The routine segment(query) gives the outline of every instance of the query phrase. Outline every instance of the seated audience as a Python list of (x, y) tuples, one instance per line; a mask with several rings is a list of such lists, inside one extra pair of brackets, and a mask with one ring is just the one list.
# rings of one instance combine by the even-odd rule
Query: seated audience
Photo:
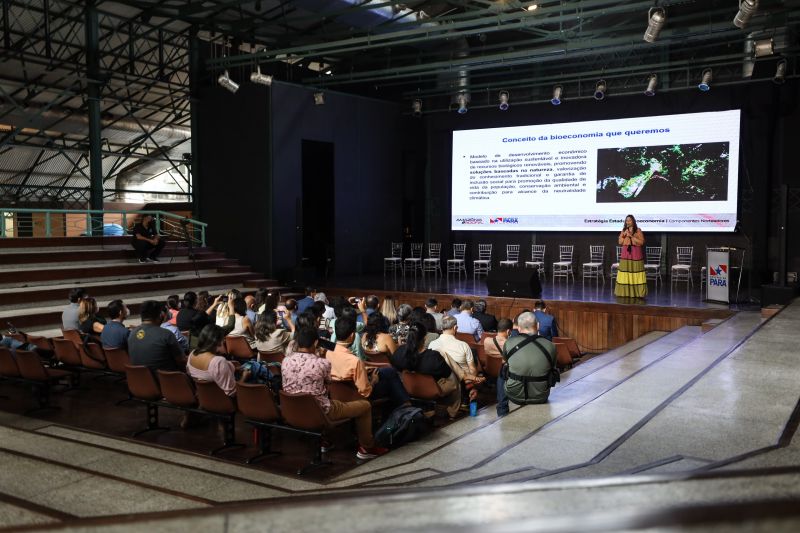
[(387, 398), (392, 408), (410, 404), (408, 395), (396, 371), (391, 367), (367, 369), (363, 361), (350, 351), (350, 345), (354, 342), (356, 327), (355, 319), (351, 316), (344, 316), (336, 319), (335, 332), (337, 339), (335, 350), (326, 352), (326, 359), (331, 362), (332, 367), (331, 372), (332, 379), (338, 381), (349, 381), (354, 383), (359, 393), (365, 398), (372, 400)]
[(27, 344), (9, 336), (5, 336), (0, 332), (0, 346), (4, 347), (8, 349), (12, 352), (12, 356), (16, 354), (16, 350), (19, 349), (36, 352), (37, 348), (34, 344)]
[(494, 315), (486, 313), (487, 305), (486, 300), (480, 299), (475, 302), (474, 311), (472, 316), (479, 321), (482, 327), (483, 331), (489, 332), (493, 332), (497, 331), (498, 325), (498, 321)]
[(427, 313), (434, 317), (436, 327), (436, 331), (442, 331), (442, 322), (443, 314), (438, 311), (438, 303), (436, 299), (432, 297), (427, 299), (425, 306)]
[(246, 306), (246, 315), (248, 319), (253, 325), (257, 322), (258, 315), (255, 304), (255, 297), (251, 295), (246, 295), (244, 299)]
[(260, 352), (285, 352), (292, 338), (292, 335), (295, 329), (294, 322), (287, 318), (288, 329), (281, 328), (277, 328), (278, 318), (274, 311), (267, 311), (259, 316), (255, 326), (255, 348)]
[(401, 304), (397, 310), (397, 323), (393, 324), (389, 329), (389, 333), (398, 345), (401, 345), (405, 343), (405, 339), (409, 329), (412, 310), (413, 310), (411, 306), (407, 304)]
[(424, 341), (427, 330), (423, 324), (417, 322), (410, 325), (406, 338), (406, 343), (398, 348), (390, 357), (391, 364), (398, 371), (411, 371), (432, 376), (437, 382), (443, 394), (444, 401), (446, 402), (448, 415), (452, 418), (456, 416), (459, 410), (461, 403), (460, 379), (439, 352), (424, 347)]
[(279, 296), (277, 292), (272, 292), (265, 288), (259, 288), (256, 293), (254, 306), (257, 314), (261, 314), (267, 311), (274, 311), (278, 306), (279, 300)]
[(78, 315), (80, 301), (88, 295), (85, 289), (77, 287), (70, 290), (69, 297), (69, 303), (62, 313), (62, 330), (80, 330), (80, 323)]
[(509, 413), (509, 400), (518, 405), (546, 403), (549, 397), (550, 387), (547, 381), (547, 373), (556, 365), (556, 348), (550, 341), (537, 335), (537, 323), (534, 314), (530, 312), (523, 312), (518, 318), (519, 335), (508, 339), (503, 348), (503, 357), (508, 365), (508, 378), (504, 379), (502, 375), (497, 379), (497, 416), (503, 416)]
[(365, 300), (366, 306), (365, 310), (367, 317), (371, 316), (373, 313), (377, 312), (380, 302), (376, 295), (368, 295)]
[(468, 300), (463, 302), (460, 308), (461, 310), (459, 314), (455, 315), (457, 322), (459, 332), (473, 335), (476, 342), (481, 340), (483, 329), (479, 321), (472, 316), (474, 306), (471, 301)]
[[(185, 354), (190, 351), (190, 344), (189, 339), (185, 336), (183, 334), (179, 328), (168, 320), (167, 320), (161, 324), (161, 328), (171, 332), (175, 336), (176, 340)], [(164, 311), (166, 316), (169, 316), (169, 308), (165, 307)]]
[(167, 304), (169, 316), (167, 322), (173, 325), (177, 325), (177, 316), (180, 310), (180, 300), (178, 295), (170, 295), (167, 299)]
[(247, 317), (247, 306), (243, 297), (239, 297), (233, 300), (234, 324), (228, 335), (244, 337), (247, 341), (251, 348), (255, 349), (256, 345), (254, 326)]
[(434, 317), (427, 313), (424, 313), (419, 321), (425, 325), (427, 332), (425, 339), (425, 347), (429, 348), (430, 344), (441, 336), (437, 329)]
[(158, 262), (158, 257), (166, 243), (165, 238), (157, 233), (154, 224), (154, 217), (150, 214), (143, 214), (140, 222), (135, 224), (132, 231), (132, 245), (136, 251), (140, 263), (153, 262)]
[(283, 322), (283, 326), (285, 329), (289, 329), (288, 321), (294, 322), (298, 314), (297, 307), (297, 301), (291, 298), (286, 300), (285, 304), (281, 307), (279, 304), (278, 308), (278, 312), (283, 311), (283, 315), (278, 314)]
[(226, 294), (218, 296), (214, 301), (213, 308), (214, 323), (220, 327), (225, 328), (229, 331), (235, 327), (235, 315), (233, 306), (233, 302), (240, 296), (239, 290), (233, 289)]
[(323, 357), (318, 356), (318, 334), (315, 328), (301, 327), (296, 332), (295, 346), (292, 352), (288, 353), (282, 363), (281, 372), (284, 391), (291, 394), (309, 394), (314, 396), (323, 411), (332, 420), (354, 419), (359, 443), (356, 455), (358, 459), (370, 459), (388, 453), (388, 449), (375, 447), (373, 438), (371, 405), (367, 399), (345, 402), (330, 399), (326, 386), (331, 379), (331, 363)]
[(106, 348), (119, 348), (127, 350), (127, 342), (131, 331), (124, 325), (124, 321), (130, 313), (122, 300), (114, 300), (109, 303), (106, 309), (109, 320), (101, 332), (100, 339), (102, 346)]
[(141, 307), (142, 324), (132, 330), (128, 340), (128, 351), (132, 365), (139, 365), (146, 366), (154, 371), (159, 369), (171, 371), (183, 368), (185, 361), (185, 355), (173, 333), (160, 327), (166, 316), (163, 305), (159, 302), (152, 300), (146, 300)]
[(314, 302), (314, 297), (316, 294), (316, 290), (312, 287), (306, 287), (305, 292), (305, 297), (297, 301), (297, 313), (300, 314), (306, 311)]
[[(235, 368), (234, 364), (221, 355), (225, 334), (223, 330), (217, 326), (210, 324), (204, 327), (199, 336), (197, 347), (189, 356), (186, 363), (186, 370), (189, 376), (195, 379), (215, 382), (227, 396), (235, 396), (236, 392)], [(244, 369), (242, 373), (242, 382), (246, 381), (251, 371)]]
[(326, 307), (324, 303), (320, 301), (315, 301), (307, 310), (311, 312), (319, 319), (318, 329), (320, 330), (320, 335), (326, 338), (330, 337), (329, 323), (328, 319), (324, 318)]
[(397, 349), (397, 344), (388, 332), (389, 330), (388, 323), (380, 312), (376, 311), (369, 316), (362, 339), (362, 345), (365, 351), (374, 352), (379, 352), (389, 354), (394, 353)]
[(380, 311), (385, 318), (388, 322), (390, 326), (393, 325), (397, 322), (397, 310), (395, 305), (394, 300), (391, 296), (385, 296)]
[(546, 303), (542, 300), (538, 300), (535, 304), (534, 314), (537, 320), (538, 326), (538, 331), (539, 335), (544, 337), (551, 342), (552, 338), (559, 336), (558, 330), (554, 316), (548, 313)]
[(498, 332), (496, 336), (484, 338), (484, 348), (487, 355), (502, 357), (502, 349), (509, 336), (512, 329), (512, 323), (510, 319), (503, 318), (498, 321)]
[(479, 363), (476, 363), (472, 350), (468, 344), (456, 338), (457, 320), (453, 317), (447, 316), (443, 318), (443, 330), (439, 338), (434, 341), (430, 344), (429, 348), (449, 357), (455, 363), (460, 367), (465, 374), (477, 375), (478, 371)]
[(94, 339), (98, 339), (104, 328), (106, 320), (98, 315), (98, 306), (96, 300), (90, 296), (81, 300), (79, 307), (79, 313), (78, 317), (80, 325), (79, 330), (84, 334), (88, 335)]
[[(332, 342), (337, 342), (337, 337), (335, 324), (341, 317), (348, 317), (356, 321), (358, 317), (366, 316), (365, 311), (365, 304), (364, 300), (360, 300), (358, 304), (359, 307), (358, 312), (348, 301), (342, 300), (335, 308), (336, 318), (331, 322), (330, 327), (333, 331), (330, 338)], [(349, 349), (361, 360), (367, 360), (362, 346), (361, 339), (365, 326), (363, 322), (356, 322), (356, 328), (353, 341)]]
[(210, 313), (213, 309), (206, 302), (200, 302), (200, 297), (191, 290), (183, 295), (182, 306), (176, 318), (176, 327), (181, 331), (189, 331), (193, 337), (198, 335), (205, 325), (211, 323)]
[(462, 300), (458, 298), (454, 298), (451, 303), (451, 307), (446, 314), (454, 317), (460, 313), (461, 306), (462, 304)]
[(315, 302), (321, 302), (325, 305), (324, 312), (322, 318), (329, 321), (335, 318), (335, 315), (333, 307), (329, 305), (329, 302), (324, 292), (318, 292), (314, 297)]

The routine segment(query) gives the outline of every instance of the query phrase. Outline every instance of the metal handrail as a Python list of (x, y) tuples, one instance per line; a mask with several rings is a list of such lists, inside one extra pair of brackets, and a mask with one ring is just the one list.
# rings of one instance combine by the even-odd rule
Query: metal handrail
[[(54, 235), (53, 215), (81, 215), (81, 219), (85, 224), (75, 225), (73, 229), (80, 232), (80, 236), (104, 236), (104, 217), (113, 214), (115, 223), (120, 217), (123, 234), (127, 235), (129, 215), (138, 216), (144, 214), (150, 214), (154, 216), (157, 232), (185, 227), (187, 228), (187, 234), (194, 244), (205, 247), (207, 223), (165, 211), (141, 210), (78, 210), (0, 207), (0, 238), (13, 238), (18, 236), (19, 230), (16, 214), (43, 214), (44, 231), (35, 236), (43, 237), (66, 236), (67, 222), (62, 223), (64, 234)], [(12, 218), (12, 228), (8, 227), (8, 218)]]

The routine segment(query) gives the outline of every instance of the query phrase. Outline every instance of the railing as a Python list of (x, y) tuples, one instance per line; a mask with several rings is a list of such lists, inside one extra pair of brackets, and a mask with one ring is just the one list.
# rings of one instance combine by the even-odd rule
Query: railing
[(8, 208), (0, 207), (0, 238), (31, 237), (123, 236), (128, 234), (133, 225), (142, 214), (153, 215), (156, 229), (159, 234), (166, 234), (178, 239), (190, 239), (194, 245), (205, 246), (207, 224), (199, 221), (164, 211), (82, 210)]

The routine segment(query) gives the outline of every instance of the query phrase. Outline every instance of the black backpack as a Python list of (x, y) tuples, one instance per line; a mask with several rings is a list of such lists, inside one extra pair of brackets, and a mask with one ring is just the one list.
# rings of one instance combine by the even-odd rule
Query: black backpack
[(396, 448), (406, 443), (414, 441), (427, 431), (427, 427), (425, 418), (421, 409), (413, 406), (401, 406), (394, 410), (378, 430), (375, 435), (375, 441), (377, 446)]

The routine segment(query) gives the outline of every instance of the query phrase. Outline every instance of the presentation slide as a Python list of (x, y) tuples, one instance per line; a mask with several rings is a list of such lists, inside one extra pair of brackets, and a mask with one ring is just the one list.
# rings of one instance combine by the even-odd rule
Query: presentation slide
[(627, 214), (633, 214), (644, 231), (664, 231), (731, 232), (736, 227), (740, 122), (740, 110), (655, 116), (624, 119), (457, 131), (453, 132), (452, 186), (452, 230), (570, 231), (615, 231), (620, 229)]

